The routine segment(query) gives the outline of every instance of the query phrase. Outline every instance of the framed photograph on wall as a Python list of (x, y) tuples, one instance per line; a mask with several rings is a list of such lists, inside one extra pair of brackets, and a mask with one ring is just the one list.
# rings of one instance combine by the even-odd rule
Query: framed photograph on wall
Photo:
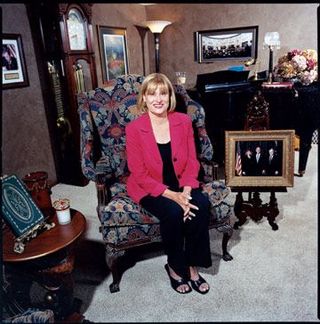
[(102, 77), (104, 83), (119, 76), (129, 73), (128, 66), (127, 46), (126, 35), (126, 28), (118, 28), (102, 26), (97, 26), (100, 52), (101, 57)]
[(2, 85), (3, 89), (22, 87), (28, 86), (29, 84), (24, 54), (21, 36), (20, 34), (3, 34), (2, 37)]
[(250, 27), (229, 28), (225, 29), (209, 30), (199, 31), (195, 33), (195, 48), (196, 60), (200, 63), (207, 63), (219, 60), (238, 60), (245, 61), (251, 58), (255, 59), (257, 58), (258, 38), (258, 26), (248, 26)]
[(294, 140), (295, 130), (262, 130), (260, 131), (225, 131), (225, 167), (226, 185), (233, 187), (292, 187), (294, 176)]

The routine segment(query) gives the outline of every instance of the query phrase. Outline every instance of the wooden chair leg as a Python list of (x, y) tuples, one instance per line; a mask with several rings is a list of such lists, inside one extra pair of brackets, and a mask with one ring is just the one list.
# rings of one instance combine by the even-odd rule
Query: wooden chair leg
[(117, 292), (120, 291), (120, 286), (119, 288), (121, 278), (122, 276), (121, 272), (119, 268), (119, 258), (123, 256), (126, 252), (124, 250), (120, 251), (118, 251), (108, 245), (106, 247), (106, 262), (112, 274), (113, 280), (109, 287), (111, 293)]

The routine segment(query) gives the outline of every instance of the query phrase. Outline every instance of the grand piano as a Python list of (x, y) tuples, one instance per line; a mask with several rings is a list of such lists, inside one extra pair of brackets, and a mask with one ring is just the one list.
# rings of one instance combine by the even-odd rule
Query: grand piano
[(215, 161), (221, 165), (224, 165), (225, 153), (225, 130), (244, 130), (247, 105), (259, 89), (269, 105), (270, 129), (294, 129), (300, 137), (299, 166), (299, 171), (305, 171), (307, 163), (308, 155), (314, 130), (319, 128), (320, 124), (320, 86), (318, 81), (308, 86), (304, 86), (296, 83), (292, 89), (276, 88), (265, 88), (261, 87), (262, 82), (266, 80), (266, 71), (258, 73), (258, 80), (253, 80), (248, 78), (249, 71), (237, 71), (225, 70), (211, 73), (202, 74), (198, 74), (195, 88), (187, 90), (190, 96), (202, 104), (206, 113), (206, 128), (213, 145)]
[(196, 88), (192, 89), (188, 91), (189, 95), (203, 105), (206, 115), (206, 129), (213, 145), (215, 161), (220, 164), (224, 164), (224, 154), (225, 150), (224, 135), (225, 130), (243, 130), (246, 107), (247, 104), (255, 92), (256, 88), (254, 84), (248, 80), (249, 71), (239, 71), (225, 70), (211, 73), (199, 74), (197, 76)]

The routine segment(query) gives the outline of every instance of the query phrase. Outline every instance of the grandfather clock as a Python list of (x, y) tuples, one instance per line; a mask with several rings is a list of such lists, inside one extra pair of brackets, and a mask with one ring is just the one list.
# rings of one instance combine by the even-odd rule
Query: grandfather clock
[(38, 4), (26, 4), (34, 43), (44, 101), (48, 120), (49, 130), (55, 158), (58, 181), (64, 183), (78, 185), (84, 185), (88, 183), (81, 170), (80, 147), (80, 122), (77, 110), (77, 93), (84, 91), (88, 91), (97, 87), (97, 82), (95, 62), (95, 55), (93, 50), (92, 17), (92, 3), (61, 3), (42, 1)]
[(77, 112), (77, 104), (76, 97), (79, 92), (87, 91), (96, 87), (97, 82), (93, 46), (92, 42), (93, 38), (91, 20), (92, 15), (91, 10), (92, 4), (77, 4), (70, 3), (66, 4), (59, 4), (60, 28), (63, 49), (65, 72), (69, 89), (69, 97), (72, 115), (71, 120), (77, 120), (77, 122), (72, 125), (77, 134), (80, 134), (79, 120)]
[(81, 3), (77, 4), (73, 3), (59, 3), (59, 20), (63, 54), (63, 58), (68, 87), (68, 94), (70, 107), (69, 118), (74, 137), (74, 142), (79, 151), (79, 164), (80, 162), (80, 126), (79, 117), (77, 111), (77, 93), (84, 91), (88, 91), (97, 87), (97, 80), (94, 55), (93, 46), (93, 39), (91, 19), (92, 17), (92, 4), (87, 4)]

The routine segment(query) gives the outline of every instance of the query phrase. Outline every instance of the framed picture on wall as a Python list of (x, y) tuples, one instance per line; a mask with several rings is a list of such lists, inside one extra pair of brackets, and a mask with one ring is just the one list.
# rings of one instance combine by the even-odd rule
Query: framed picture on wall
[(250, 26), (248, 27), (244, 27), (210, 30), (199, 31), (195, 33), (195, 48), (196, 60), (200, 63), (207, 63), (219, 60), (239, 60), (244, 61), (251, 58), (255, 59), (257, 58), (258, 38), (258, 26)]
[(29, 85), (28, 77), (26, 67), (21, 35), (17, 34), (3, 34), (2, 37), (2, 85), (3, 89), (13, 88), (20, 87), (24, 87)]
[(233, 187), (292, 187), (294, 180), (294, 140), (295, 130), (262, 130), (260, 131), (225, 131), (225, 167), (226, 185)]
[(97, 26), (100, 54), (101, 58), (102, 76), (103, 82), (106, 82), (119, 76), (124, 75), (129, 73), (128, 66), (127, 46), (126, 35), (126, 28), (118, 28), (102, 26)]

